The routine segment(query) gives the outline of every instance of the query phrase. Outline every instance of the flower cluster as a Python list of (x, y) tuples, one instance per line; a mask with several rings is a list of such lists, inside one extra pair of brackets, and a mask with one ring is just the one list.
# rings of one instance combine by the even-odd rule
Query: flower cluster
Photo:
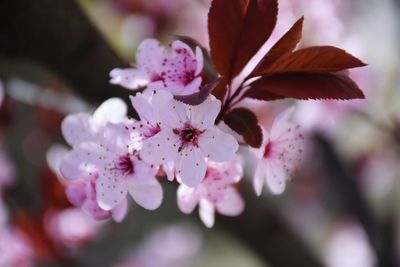
[[(342, 71), (352, 68), (364, 66), (363, 62), (341, 49), (330, 46), (317, 46), (295, 50), (300, 40), (303, 18), (299, 19), (293, 26), (257, 63), (250, 61), (270, 37), (275, 26), (278, 10), (278, 1), (272, 1), (267, 5), (262, 5), (255, 1), (240, 2), (232, 6), (232, 0), (213, 0), (208, 16), (210, 47), (210, 53), (193, 39), (186, 37), (173, 41), (168, 49), (154, 39), (146, 39), (139, 45), (136, 55), (136, 65), (125, 69), (115, 68), (110, 73), (112, 83), (136, 91), (129, 99), (137, 114), (136, 120), (127, 116), (128, 107), (122, 100), (114, 98), (106, 101), (92, 114), (71, 114), (62, 122), (62, 133), (72, 149), (64, 154), (59, 165), (60, 172), (67, 181), (67, 196), (73, 204), (99, 220), (111, 217), (120, 222), (128, 211), (128, 194), (139, 205), (148, 210), (154, 210), (161, 205), (163, 197), (161, 181), (178, 183), (177, 200), (179, 209), (185, 213), (191, 213), (198, 204), (200, 217), (208, 228), (214, 225), (216, 212), (228, 216), (238, 216), (244, 209), (244, 202), (238, 190), (243, 174), (243, 168), (238, 152), (239, 144), (251, 147), (256, 161), (253, 183), (256, 194), (260, 196), (264, 183), (274, 195), (282, 193), (303, 158), (305, 134), (299, 124), (293, 120), (294, 107), (287, 109), (276, 117), (269, 131), (261, 126), (251, 106), (234, 107), (244, 99), (267, 101), (289, 98), (300, 99), (345, 99), (364, 98), (363, 91)], [(255, 35), (253, 29), (263, 25)], [(233, 23), (225, 17), (237, 19)], [(251, 71), (245, 76), (245, 67)]]

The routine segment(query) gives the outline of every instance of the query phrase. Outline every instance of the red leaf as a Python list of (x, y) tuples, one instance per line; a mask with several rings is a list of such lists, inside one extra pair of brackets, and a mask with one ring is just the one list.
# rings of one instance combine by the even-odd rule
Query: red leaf
[(270, 36), (275, 26), (276, 22), (278, 7), (277, 0), (213, 0), (208, 17), (208, 26), (210, 40), (211, 56), (214, 64), (219, 73), (227, 78), (229, 82), (239, 73)]
[(225, 77), (221, 77), (221, 79), (220, 81), (213, 90), (212, 94), (218, 99), (222, 102), (224, 99), (224, 97), (228, 88), (227, 85), (227, 79)]
[(262, 130), (258, 122), (257, 118), (253, 112), (245, 108), (236, 108), (226, 115), (224, 119), (225, 123), (233, 130), (239, 134), (242, 135), (247, 144), (253, 147), (257, 148), (261, 146), (263, 137)]
[(301, 17), (291, 28), (288, 32), (287, 31), (268, 52), (258, 64), (255, 69), (251, 75), (252, 77), (264, 75), (264, 70), (271, 66), (275, 61), (284, 55), (293, 51), (296, 47), (300, 40), (302, 36), (302, 32), (304, 17)]
[(260, 85), (254, 85), (247, 91), (245, 93), (242, 98), (250, 98), (265, 101), (272, 101), (282, 99), (287, 97), (280, 95), (279, 95), (266, 90), (266, 89), (264, 86)]
[(252, 83), (250, 88), (245, 95), (246, 97), (259, 96), (258, 99), (262, 99), (261, 95), (266, 94), (266, 100), (271, 100), (267, 98), (271, 94), (281, 96), (285, 98), (305, 99), (350, 99), (365, 98), (363, 93), (354, 81), (345, 75), (324, 73), (315, 74), (293, 73), (288, 73), (286, 74), (280, 74), (264, 77)]
[(365, 63), (341, 49), (331, 46), (315, 46), (298, 50), (280, 58), (268, 68), (263, 71), (264, 74), (269, 73), (305, 72), (336, 72), (350, 68), (361, 67), (366, 65)]

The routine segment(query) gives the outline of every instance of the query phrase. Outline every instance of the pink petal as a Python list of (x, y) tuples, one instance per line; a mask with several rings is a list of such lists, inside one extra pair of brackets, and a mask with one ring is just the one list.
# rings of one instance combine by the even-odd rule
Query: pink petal
[(140, 153), (144, 161), (148, 162), (148, 163), (157, 165), (164, 164), (175, 159), (177, 155), (178, 147), (177, 145), (178, 141), (178, 137), (171, 132), (173, 134), (168, 134), (164, 131), (162, 131), (157, 134), (144, 141), (142, 149)]
[(97, 108), (92, 117), (92, 122), (97, 126), (105, 126), (107, 122), (108, 123), (118, 123), (123, 122), (126, 118), (127, 120), (127, 106), (124, 101), (119, 98), (110, 98), (104, 102)]
[(200, 86), (202, 82), (202, 78), (200, 77), (198, 77), (194, 79), (189, 83), (183, 87), (180, 91), (181, 92), (177, 92), (176, 95), (189, 95), (199, 91)]
[(167, 177), (167, 178), (169, 181), (173, 181), (175, 177), (175, 167), (173, 162), (171, 161), (172, 162), (167, 162), (167, 163), (162, 165), (165, 173), (166, 173)]
[(120, 204), (112, 209), (112, 216), (115, 222), (121, 222), (125, 217), (128, 211), (128, 200), (126, 199), (124, 199)]
[(192, 147), (188, 148), (184, 148), (179, 154), (176, 160), (176, 172), (179, 177), (184, 184), (190, 187), (195, 187), (200, 184), (204, 177), (206, 172), (207, 166), (206, 166), (204, 154), (197, 148)]
[(204, 66), (204, 59), (202, 49), (198, 47), (196, 47), (196, 58), (197, 64), (195, 74), (196, 76), (201, 74), (202, 71)]
[(235, 155), (236, 151), (237, 151), (239, 146), (236, 140), (230, 135), (223, 132), (217, 128), (213, 127), (208, 129), (200, 136), (199, 141), (199, 145), (205, 156), (215, 161), (220, 162), (228, 161), (232, 159)]
[(48, 150), (46, 154), (46, 160), (49, 167), (57, 176), (61, 176), (60, 170), (60, 166), (63, 159), (65, 155), (68, 151), (64, 146), (56, 144), (57, 145), (52, 145)]
[(105, 210), (111, 210), (117, 206), (126, 198), (127, 190), (128, 190), (126, 184), (122, 178), (117, 176), (120, 174), (112, 171), (105, 171), (99, 172), (99, 177), (96, 183), (97, 201), (100, 207)]
[(263, 185), (266, 178), (266, 171), (263, 163), (260, 161), (257, 165), (254, 176), (253, 182), (253, 186), (255, 190), (257, 196), (260, 196), (262, 192)]
[(171, 101), (160, 103), (160, 106), (155, 106), (155, 107), (158, 111), (159, 118), (161, 123), (160, 126), (163, 130), (167, 127), (171, 129), (177, 128), (181, 128), (183, 124), (187, 121), (187, 116), (188, 106), (180, 102), (175, 100), (171, 100)]
[(152, 123), (156, 122), (156, 117), (154, 113), (154, 111), (150, 103), (150, 98), (140, 93), (138, 93), (134, 96), (130, 96), (130, 99), (133, 107), (134, 107), (140, 118), (141, 122), (145, 123), (146, 122)]
[(215, 209), (212, 203), (206, 199), (204, 199), (204, 198), (200, 200), (199, 207), (199, 214), (201, 219), (205, 225), (205, 226), (209, 228), (213, 227), (213, 226), (215, 222)]
[(87, 176), (91, 173), (96, 171), (96, 170), (95, 166), (91, 164), (85, 163), (84, 155), (83, 153), (85, 152), (81, 152), (74, 150), (67, 152), (64, 156), (60, 165), (60, 172), (65, 179), (79, 179), (83, 178)]
[(80, 113), (76, 114), (68, 115), (63, 121), (61, 125), (61, 130), (64, 137), (68, 144), (72, 146), (84, 141), (90, 140), (93, 136), (93, 131), (90, 125), (89, 121), (90, 116), (85, 113)]
[(266, 181), (269, 188), (272, 193), (277, 194), (282, 194), (284, 191), (286, 186), (286, 182), (287, 178), (284, 169), (284, 167), (277, 163), (276, 163), (269, 161), (265, 165)]
[(114, 68), (110, 73), (111, 80), (110, 81), (111, 84), (118, 84), (128, 89), (136, 89), (140, 87), (145, 86), (149, 81), (149, 77), (142, 70), (133, 68), (128, 68), (124, 69)]
[(220, 214), (228, 216), (237, 216), (243, 212), (244, 208), (245, 207), (244, 202), (239, 192), (233, 188), (228, 188), (225, 193), (225, 195), (223, 201), (217, 203), (216, 209)]
[(169, 60), (173, 62), (175, 67), (183, 73), (185, 72), (192, 73), (194, 74), (196, 70), (197, 64), (196, 58), (191, 48), (186, 44), (181, 41), (178, 40), (173, 42), (171, 46), (173, 50), (173, 52)]
[(80, 207), (84, 202), (87, 198), (85, 186), (86, 185), (82, 182), (78, 182), (80, 183), (73, 183), (67, 186), (66, 191), (66, 195), (71, 204), (77, 207)]
[(280, 138), (284, 135), (288, 133), (288, 128), (292, 127), (295, 125), (291, 122), (291, 118), (295, 109), (294, 110), (294, 106), (285, 110), (279, 114), (277, 116), (274, 120), (271, 128), (270, 135), (270, 139), (272, 140), (276, 140)]
[(191, 188), (184, 185), (180, 185), (177, 191), (177, 203), (179, 208), (182, 212), (186, 214), (190, 214), (195, 208), (199, 201), (195, 193), (195, 188)]
[(220, 101), (216, 99), (212, 99), (212, 97), (208, 97), (202, 104), (195, 106), (191, 106), (189, 109), (189, 117), (192, 124), (194, 126), (202, 130), (204, 130), (210, 128), (214, 126), (215, 120), (221, 108), (221, 103)]
[(136, 203), (146, 209), (151, 210), (157, 209), (161, 204), (163, 197), (163, 193), (162, 188), (160, 184), (156, 178), (151, 176), (143, 176), (139, 177), (135, 176), (134, 178), (129, 181), (129, 191), (132, 197)]
[(136, 54), (137, 64), (138, 68), (144, 72), (148, 76), (150, 81), (161, 73), (161, 69), (163, 61), (166, 57), (166, 52), (164, 48), (160, 44), (157, 40), (153, 39), (147, 39), (142, 41), (137, 50)]
[(107, 211), (100, 208), (96, 200), (94, 199), (87, 199), (82, 206), (82, 210), (87, 214), (93, 218), (97, 220), (103, 220), (108, 219), (111, 215), (110, 211)]

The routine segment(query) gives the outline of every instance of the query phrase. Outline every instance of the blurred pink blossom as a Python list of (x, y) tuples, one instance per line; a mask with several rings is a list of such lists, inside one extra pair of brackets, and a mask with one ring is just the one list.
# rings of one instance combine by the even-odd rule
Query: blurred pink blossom
[(261, 195), (262, 190), (264, 183), (268, 186), (271, 192), (275, 194), (281, 194), (284, 190), (286, 186), (286, 182), (290, 179), (291, 174), (295, 171), (297, 167), (302, 160), (304, 147), (304, 135), (299, 124), (294, 123), (292, 119), (294, 111), (294, 106), (284, 111), (277, 116), (273, 122), (269, 135), (265, 130), (263, 143), (260, 149), (255, 149), (253, 150), (259, 160), (255, 171), (254, 180), (254, 187), (257, 195)]

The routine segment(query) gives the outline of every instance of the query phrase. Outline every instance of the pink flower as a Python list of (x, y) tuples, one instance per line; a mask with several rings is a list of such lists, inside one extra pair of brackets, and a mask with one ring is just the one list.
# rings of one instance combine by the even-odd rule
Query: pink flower
[(203, 66), (203, 55), (200, 48), (196, 46), (196, 53), (195, 55), (189, 46), (180, 41), (175, 41), (171, 44), (172, 51), (169, 55), (164, 47), (155, 39), (145, 39), (139, 46), (136, 55), (137, 64), (135, 68), (119, 69), (113, 69), (110, 73), (111, 79), (111, 83), (115, 84), (119, 84), (129, 89), (135, 89), (142, 86), (146, 86), (149, 91), (158, 90), (166, 90), (176, 95), (188, 95), (194, 93), (199, 89), (202, 80), (200, 76)]
[(81, 179), (69, 180), (64, 179), (59, 170), (60, 165), (67, 150), (65, 147), (58, 145), (54, 145), (47, 151), (47, 161), (50, 168), (57, 176), (61, 183), (65, 184), (66, 190), (66, 195), (68, 199), (74, 206), (79, 207), (88, 215), (97, 220), (103, 220), (112, 217), (117, 222), (121, 222), (124, 218), (128, 210), (128, 203), (126, 199), (119, 205), (109, 211), (104, 210), (100, 208), (97, 202), (97, 197), (96, 186), (97, 176), (95, 175), (82, 177)]
[(80, 209), (76, 208), (68, 208), (60, 211), (56, 210), (50, 210), (46, 212), (45, 219), (45, 224), (46, 230), (51, 238), (59, 244), (65, 246), (71, 247), (73, 248), (81, 246), (94, 238), (101, 228), (101, 224), (85, 214)]
[(70, 115), (63, 121), (62, 128), (64, 136), (73, 149), (65, 154), (60, 166), (61, 173), (67, 179), (91, 179), (88, 183), (92, 183), (93, 176), (97, 178), (95, 192), (99, 207), (105, 211), (109, 211), (124, 205), (128, 191), (137, 203), (147, 209), (155, 209), (161, 204), (162, 196), (162, 189), (155, 177), (157, 170), (153, 166), (142, 161), (139, 152), (141, 145), (138, 132), (130, 130), (121, 121), (126, 122), (126, 106), (120, 99), (110, 99), (101, 105), (92, 116), (85, 114)]
[[(121, 99), (115, 98), (111, 98), (99, 106), (91, 116), (89, 113), (81, 113), (68, 115), (63, 121), (61, 127), (62, 133), (67, 143), (73, 147), (78, 146), (84, 142), (93, 140), (98, 134), (105, 127), (107, 123), (118, 123), (126, 121), (127, 117), (127, 106)], [(61, 172), (64, 177), (68, 179), (80, 179), (88, 176), (88, 173), (93, 173), (93, 171), (88, 165), (76, 164), (75, 153), (66, 153), (64, 156), (62, 161), (59, 166)]]
[(209, 161), (207, 163), (207, 170), (204, 181), (194, 189), (186, 186), (187, 185), (181, 184), (178, 189), (177, 196), (178, 205), (181, 211), (185, 213), (191, 213), (198, 204), (199, 206), (199, 214), (202, 221), (207, 227), (211, 227), (214, 225), (215, 217), (215, 211), (226, 216), (238, 216), (244, 209), (244, 202), (234, 185), (241, 180), (243, 173), (242, 167), (240, 162), (236, 157), (235, 159), (225, 163), (217, 163)]
[(287, 182), (299, 163), (302, 160), (304, 136), (300, 129), (300, 125), (293, 123), (290, 119), (295, 108), (289, 108), (276, 117), (271, 128), (270, 135), (264, 132), (264, 142), (260, 149), (254, 151), (259, 160), (256, 169), (254, 179), (254, 187), (257, 195), (261, 195), (264, 180), (273, 194), (281, 194), (284, 190)]
[(224, 162), (232, 159), (238, 148), (238, 143), (232, 136), (221, 131), (214, 124), (216, 118), (221, 108), (221, 102), (210, 97), (200, 105), (196, 106), (189, 106), (173, 99), (171, 94), (164, 94), (163, 97), (168, 97), (168, 101), (158, 101), (162, 104), (157, 105), (160, 120), (159, 124), (161, 129), (160, 132), (144, 141), (141, 153), (143, 159), (147, 162), (157, 165), (173, 162), (177, 176), (182, 182), (188, 186), (193, 187), (197, 186), (203, 179), (206, 172), (206, 158), (219, 162)]
[(126, 198), (128, 192), (138, 204), (147, 209), (155, 209), (161, 204), (162, 196), (162, 191), (161, 186), (155, 177), (157, 168), (143, 161), (137, 149), (140, 144), (131, 142), (131, 133), (124, 124), (107, 124), (101, 132), (98, 137), (90, 141), (81, 143), (66, 155), (69, 159), (69, 167), (74, 168), (87, 169), (89, 176), (97, 175), (96, 188), (98, 205), (104, 210), (112, 210), (121, 204)]
[[(127, 123), (127, 127), (132, 130), (139, 132), (139, 137), (141, 141), (144, 141), (155, 135), (161, 131), (160, 123), (160, 119), (159, 112), (164, 112), (156, 107), (165, 105), (170, 99), (168, 92), (158, 91), (157, 93), (155, 91), (150, 93), (144, 94), (138, 93), (134, 96), (130, 97), (133, 108), (134, 107), (140, 118), (140, 120), (138, 121), (132, 119)], [(173, 163), (169, 162), (171, 163), (162, 164), (163, 168), (167, 175), (168, 180), (172, 181), (175, 175)]]
[(86, 178), (77, 182), (73, 181), (68, 184), (66, 190), (66, 194), (68, 199), (74, 206), (79, 207), (87, 214), (93, 218), (97, 220), (102, 220), (107, 219), (111, 217), (117, 222), (121, 222), (125, 217), (127, 213), (128, 209), (128, 202), (126, 198), (122, 200), (120, 204), (116, 205), (115, 207), (110, 210), (105, 210), (100, 207), (97, 201), (96, 183), (98, 179), (96, 176)]
[(0, 266), (10, 266), (29, 267), (34, 266), (34, 253), (32, 248), (29, 242), (23, 233), (18, 230), (2, 226), (0, 229)]

